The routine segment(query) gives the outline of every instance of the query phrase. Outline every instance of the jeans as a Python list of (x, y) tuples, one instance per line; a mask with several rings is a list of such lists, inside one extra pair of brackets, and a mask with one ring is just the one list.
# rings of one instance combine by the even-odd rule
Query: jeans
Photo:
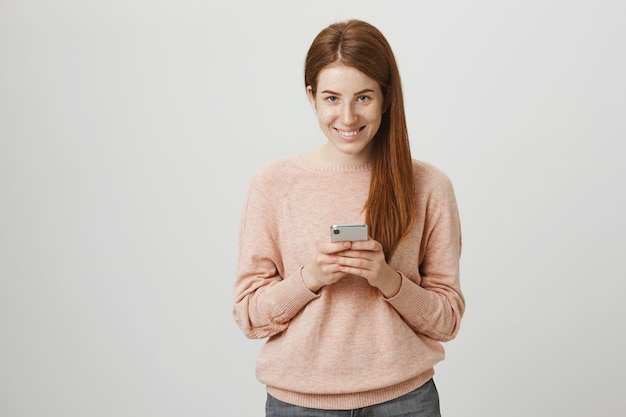
[(350, 410), (327, 410), (308, 408), (293, 405), (285, 403), (275, 398), (268, 394), (266, 404), (266, 417), (380, 417), (440, 417), (439, 396), (433, 380), (431, 379), (421, 387), (398, 398), (382, 403), (358, 409)]

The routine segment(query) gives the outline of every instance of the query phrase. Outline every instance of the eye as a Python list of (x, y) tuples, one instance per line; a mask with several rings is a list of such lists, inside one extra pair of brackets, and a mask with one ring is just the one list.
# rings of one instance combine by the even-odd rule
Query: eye
[(357, 101), (363, 103), (363, 102), (367, 102), (369, 100), (369, 96), (362, 95), (357, 98)]
[(327, 101), (331, 103), (333, 103), (337, 101), (339, 99), (335, 96), (330, 96), (326, 98), (326, 102)]

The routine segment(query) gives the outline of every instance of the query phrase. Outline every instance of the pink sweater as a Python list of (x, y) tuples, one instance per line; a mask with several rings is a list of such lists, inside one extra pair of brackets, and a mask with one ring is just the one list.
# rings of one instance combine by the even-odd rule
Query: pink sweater
[(370, 165), (343, 166), (311, 164), (298, 155), (275, 161), (259, 169), (252, 179), (241, 221), (239, 262), (235, 285), (234, 318), (244, 334), (251, 338), (268, 338), (257, 359), (257, 377), (274, 397), (291, 404), (324, 409), (352, 409), (383, 402), (405, 394), (427, 382), (434, 374), (434, 365), (445, 357), (441, 342), (450, 341), (457, 334), (465, 305), (459, 282), (459, 261), (461, 249), (461, 235), (458, 211), (452, 185), (444, 173), (424, 162), (414, 161), (416, 216), (415, 225), (387, 262), (403, 276), (399, 294), (388, 299), (361, 277), (349, 276), (314, 293), (305, 286), (300, 275), (301, 267), (315, 259), (318, 243), (330, 240), (330, 225), (336, 223), (362, 223), (364, 219), (363, 207), (368, 195), (370, 175)]

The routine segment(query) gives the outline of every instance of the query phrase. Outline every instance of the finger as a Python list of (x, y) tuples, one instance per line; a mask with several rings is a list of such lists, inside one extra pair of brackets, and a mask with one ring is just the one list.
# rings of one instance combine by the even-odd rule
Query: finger
[(321, 253), (330, 255), (331, 254), (336, 254), (336, 253), (350, 249), (352, 245), (352, 242), (335, 242), (331, 243), (325, 243), (319, 246), (319, 250)]
[(342, 265), (341, 268), (341, 272), (345, 274), (348, 274), (361, 277), (369, 281), (371, 279), (376, 276), (373, 272), (368, 269), (358, 268), (358, 267)]
[(336, 257), (336, 262), (340, 267), (342, 271), (345, 271), (345, 268), (352, 268), (362, 270), (371, 270), (373, 262), (371, 260), (361, 257), (346, 257), (342, 256), (340, 257)]
[(381, 251), (382, 249), (382, 245), (378, 242), (374, 240), (371, 239), (367, 241), (362, 241), (352, 242), (351, 249), (357, 250), (368, 251)]
[(379, 252), (375, 251), (367, 250), (348, 250), (333, 254), (338, 258), (353, 258), (366, 260), (372, 262), (376, 261), (378, 259), (384, 259)]

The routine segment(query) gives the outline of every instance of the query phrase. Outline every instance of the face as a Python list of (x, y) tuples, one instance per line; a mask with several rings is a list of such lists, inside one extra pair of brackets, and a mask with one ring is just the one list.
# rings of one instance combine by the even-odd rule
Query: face
[(382, 118), (384, 97), (378, 83), (355, 68), (340, 64), (334, 64), (326, 67), (319, 73), (318, 80), (317, 94), (314, 96), (310, 87), (307, 88), (308, 95), (317, 115), (319, 124), (328, 141), (325, 147), (326, 155), (330, 162), (356, 164), (368, 162), (370, 158), (372, 146), (372, 141), (380, 126)]

